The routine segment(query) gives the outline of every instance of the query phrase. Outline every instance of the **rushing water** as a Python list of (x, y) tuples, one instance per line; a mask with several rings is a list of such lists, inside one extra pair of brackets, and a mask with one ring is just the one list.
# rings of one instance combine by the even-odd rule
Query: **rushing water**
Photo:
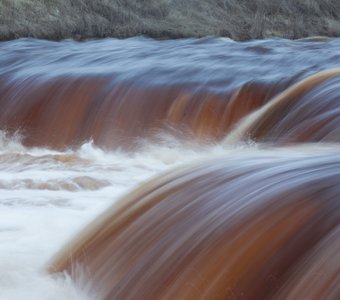
[(158, 41), (142, 38), (124, 40), (72, 41), (54, 42), (26, 39), (0, 43), (0, 299), (236, 299), (337, 299), (340, 294), (339, 235), (340, 155), (340, 39), (290, 41), (279, 39), (238, 43), (227, 39), (211, 39)]

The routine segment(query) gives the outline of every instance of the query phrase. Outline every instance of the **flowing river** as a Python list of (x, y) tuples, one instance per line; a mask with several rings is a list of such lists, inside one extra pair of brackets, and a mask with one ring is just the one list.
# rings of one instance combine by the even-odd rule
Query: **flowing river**
[(340, 299), (340, 39), (313, 38), (295, 41), (278, 39), (243, 42), (214, 38), (155, 41), (144, 37), (123, 40), (109, 39), (79, 42), (68, 40), (58, 42), (30, 39), (21, 39), (0, 43), (0, 300), (33, 299), (37, 300), (184, 299)]

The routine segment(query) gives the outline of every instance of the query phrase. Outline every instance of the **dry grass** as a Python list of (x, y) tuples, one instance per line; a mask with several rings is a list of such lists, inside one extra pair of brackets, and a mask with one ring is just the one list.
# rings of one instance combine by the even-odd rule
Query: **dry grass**
[(286, 38), (298, 38), (317, 35), (328, 36), (340, 36), (340, 0), (334, 0), (57, 0), (0, 0), (0, 39), (4, 40), (22, 37), (31, 37), (53, 39), (74, 38), (79, 39), (99, 37), (116, 37), (120, 38), (138, 35), (144, 35), (156, 38), (171, 38), (213, 36), (224, 36), (240, 40), (278, 36)]

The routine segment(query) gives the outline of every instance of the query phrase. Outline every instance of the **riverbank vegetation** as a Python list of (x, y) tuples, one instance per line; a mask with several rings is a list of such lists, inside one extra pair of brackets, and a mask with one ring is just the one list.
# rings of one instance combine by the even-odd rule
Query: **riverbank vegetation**
[(62, 0), (58, 1), (48, 0), (0, 0), (0, 39), (5, 40), (22, 37), (28, 37), (43, 38), (55, 40), (67, 38), (81, 39), (111, 37), (123, 38), (139, 35), (143, 35), (158, 39), (212, 36), (223, 36), (238, 40), (256, 39), (274, 36), (293, 39), (311, 36), (340, 36), (340, 1), (336, 0), (184, 0)]

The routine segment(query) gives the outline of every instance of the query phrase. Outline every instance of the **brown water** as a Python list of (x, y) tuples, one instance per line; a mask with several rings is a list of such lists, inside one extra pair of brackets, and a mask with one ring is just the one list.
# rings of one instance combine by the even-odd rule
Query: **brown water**
[(340, 174), (339, 155), (319, 157), (268, 158), (248, 155), (249, 157), (220, 159), (193, 167), (153, 180), (121, 200), (121, 206), (112, 207), (61, 253), (54, 263), (54, 270), (68, 270), (73, 276), (77, 276), (76, 262), (81, 265), (104, 299), (267, 299), (271, 298), (294, 299), (335, 299), (339, 294), (339, 262), (337, 253), (339, 249), (339, 184)]
[[(263, 105), (279, 93), (308, 76), (340, 65), (339, 40), (327, 40), (322, 42), (274, 40), (238, 43), (227, 40), (208, 39), (196, 40), (164, 41), (160, 42), (145, 39), (109, 40), (81, 43), (67, 41), (59, 43), (34, 40), (20, 40), (1, 44), (0, 99), (0, 128), (10, 133), (21, 131), (25, 145), (54, 147), (58, 149), (71, 146), (78, 146), (91, 139), (98, 145), (111, 149), (119, 147), (134, 148), (141, 138), (154, 138), (160, 132), (168, 131), (177, 136), (214, 142), (223, 139), (241, 118)], [(336, 127), (336, 118), (332, 115), (338, 94), (336, 78), (330, 82), (336, 75), (310, 83), (304, 82), (286, 97), (287, 107), (293, 100), (298, 107), (291, 108), (300, 115), (300, 110), (305, 110), (308, 118), (315, 118), (311, 121), (318, 132), (313, 140), (321, 140), (325, 137), (322, 128), (329, 126)], [(289, 108), (281, 109), (281, 104), (276, 106), (282, 115), (273, 112), (275, 123), (280, 123)], [(260, 128), (261, 136), (253, 128), (251, 138), (263, 138), (264, 129)], [(270, 119), (267, 123), (275, 137), (280, 129), (270, 128), (274, 121)], [(292, 134), (292, 130), (278, 124), (285, 135)], [(312, 124), (302, 116), (304, 122), (302, 132)], [(298, 131), (290, 141), (302, 136), (301, 129), (293, 129)], [(327, 103), (313, 105), (326, 95)], [(322, 116), (315, 122), (321, 109), (326, 117)], [(337, 140), (335, 132), (328, 140)], [(269, 131), (266, 140), (273, 140)], [(297, 121), (292, 111), (289, 116)]]
[[(125, 192), (143, 179), (154, 177), (113, 204), (108, 200), (103, 213), (63, 247), (47, 265), (51, 274), (67, 271), (73, 281), (97, 299), (340, 299), (339, 227), (340, 223), (339, 195), (340, 177), (340, 39), (290, 41), (279, 39), (239, 43), (224, 39), (157, 41), (141, 38), (123, 40), (74, 41), (51, 42), (27, 39), (0, 43), (0, 95), (1, 165), (10, 181), (0, 179), (0, 189), (5, 195), (14, 189), (29, 189), (23, 204), (37, 196), (31, 190), (45, 191), (40, 195), (51, 203), (79, 212), (85, 209), (72, 206), (83, 197), (89, 197), (94, 203), (117, 197), (115, 190), (122, 180)], [(164, 174), (164, 163), (177, 167)], [(17, 179), (27, 168), (31, 170), (28, 177)], [(65, 228), (72, 228), (72, 221), (66, 221)], [(186, 166), (177, 166), (177, 161), (186, 162)], [(4, 195), (0, 203), (10, 203)], [(60, 192), (69, 195), (60, 198)]]

